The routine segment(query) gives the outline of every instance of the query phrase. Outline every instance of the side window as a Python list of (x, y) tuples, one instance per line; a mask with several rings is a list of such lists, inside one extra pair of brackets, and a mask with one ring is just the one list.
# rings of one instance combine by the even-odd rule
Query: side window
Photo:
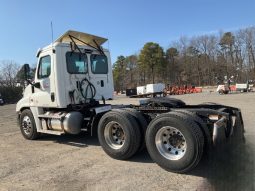
[(83, 74), (87, 73), (87, 59), (86, 55), (75, 52), (67, 52), (66, 55), (67, 71), (71, 74)]
[(51, 72), (51, 57), (49, 56), (44, 56), (46, 57), (42, 57), (40, 60), (39, 65), (38, 77), (39, 79), (44, 78), (46, 78), (50, 76)]
[(92, 54), (91, 57), (91, 69), (94, 74), (107, 74), (108, 72), (108, 64), (107, 57), (103, 55)]

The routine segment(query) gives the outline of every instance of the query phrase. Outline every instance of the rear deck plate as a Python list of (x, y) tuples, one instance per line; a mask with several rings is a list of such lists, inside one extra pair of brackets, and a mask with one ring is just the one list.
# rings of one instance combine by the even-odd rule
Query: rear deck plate
[(94, 108), (94, 110), (96, 114), (108, 111), (112, 109), (111, 105), (107, 105), (105, 106)]

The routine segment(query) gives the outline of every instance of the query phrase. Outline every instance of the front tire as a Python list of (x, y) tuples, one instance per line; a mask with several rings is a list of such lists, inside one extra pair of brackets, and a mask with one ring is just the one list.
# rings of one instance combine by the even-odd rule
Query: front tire
[(196, 166), (200, 160), (202, 156), (204, 144), (204, 139), (203, 134), (201, 130), (197, 124), (188, 116), (183, 114), (174, 112), (169, 112), (171, 113), (162, 114), (150, 122), (146, 134), (146, 143), (147, 149), (152, 159), (160, 166), (165, 169), (169, 171), (181, 173), (187, 172)]
[(32, 112), (30, 110), (26, 109), (27, 110), (23, 110), (20, 116), (20, 129), (22, 134), (24, 138), (30, 140), (34, 140), (38, 138), (39, 134), (37, 131), (35, 121)]

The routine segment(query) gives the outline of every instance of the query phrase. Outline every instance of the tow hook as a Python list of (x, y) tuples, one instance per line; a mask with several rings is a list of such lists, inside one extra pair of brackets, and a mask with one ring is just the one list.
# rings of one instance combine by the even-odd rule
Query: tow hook
[(225, 141), (226, 140), (225, 129), (226, 124), (227, 120), (224, 116), (219, 119), (219, 120), (214, 123), (213, 130), (213, 136), (212, 141), (213, 139), (213, 145), (215, 146)]

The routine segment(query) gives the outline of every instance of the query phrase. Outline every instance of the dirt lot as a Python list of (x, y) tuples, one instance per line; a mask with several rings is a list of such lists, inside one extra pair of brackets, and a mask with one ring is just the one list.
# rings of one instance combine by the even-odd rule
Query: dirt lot
[[(24, 139), (20, 133), (16, 123), (15, 105), (10, 105), (0, 106), (0, 190), (111, 190), (232, 190), (255, 190), (255, 168), (254, 164), (255, 150), (255, 120), (254, 116), (255, 112), (255, 93), (225, 95), (221, 96), (214, 93), (203, 93), (176, 97), (182, 99), (189, 104), (194, 104), (211, 101), (242, 108), (246, 132), (245, 134), (246, 140), (245, 145), (237, 144), (230, 148), (225, 148), (219, 153), (209, 160), (204, 157), (198, 167), (188, 174), (176, 174), (165, 171), (156, 165), (150, 158), (146, 151), (138, 154), (128, 161), (120, 161), (112, 159), (106, 155), (100, 147), (97, 138), (84, 134), (76, 136), (44, 136), (40, 139), (35, 141), (29, 141)], [(111, 103), (137, 103), (137, 99), (132, 99), (119, 97)]]

